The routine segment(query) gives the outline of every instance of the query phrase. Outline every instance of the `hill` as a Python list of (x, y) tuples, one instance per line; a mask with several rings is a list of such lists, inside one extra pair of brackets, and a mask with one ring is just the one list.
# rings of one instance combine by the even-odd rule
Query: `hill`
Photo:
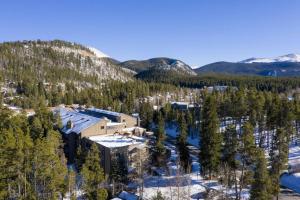
[(267, 63), (255, 62), (240, 62), (236, 63), (230, 62), (216, 62), (196, 69), (195, 70), (198, 74), (202, 74), (215, 73), (221, 74), (240, 75), (249, 75), (272, 76), (276, 76), (274, 77), (280, 76), (285, 77), (289, 76), (291, 77), (296, 76), (300, 76), (300, 63), (298, 62), (271, 62)]
[(28, 79), (34, 80), (40, 82), (49, 82), (53, 83), (70, 82), (78, 83), (81, 85), (86, 85), (95, 84), (102, 80), (106, 80), (110, 79), (124, 81), (132, 80), (132, 75), (121, 68), (118, 64), (119, 62), (94, 49), (89, 48), (82, 45), (64, 41), (57, 40), (49, 41), (38, 41), (6, 42), (0, 44), (0, 70), (1, 76), (7, 80), (14, 81), (20, 81)]
[[(119, 66), (129, 69), (136, 72), (138, 76), (146, 76), (147, 72), (150, 76), (150, 74), (157, 73), (161, 72), (161, 74), (164, 74), (169, 72), (173, 74), (182, 75), (196, 75), (196, 73), (192, 70), (190, 66), (179, 60), (175, 59), (160, 57), (162, 58), (152, 58), (152, 59), (137, 61), (139, 60), (131, 60), (120, 63)], [(139, 73), (142, 73), (142, 75), (139, 75)]]

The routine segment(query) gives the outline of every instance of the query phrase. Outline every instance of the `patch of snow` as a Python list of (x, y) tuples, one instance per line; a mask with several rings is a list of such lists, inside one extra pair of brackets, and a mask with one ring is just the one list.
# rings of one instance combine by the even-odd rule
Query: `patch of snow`
[[(166, 126), (165, 129), (166, 134), (174, 138), (176, 138), (178, 136), (179, 132), (179, 128), (175, 125), (168, 125), (170, 126)], [(193, 137), (189, 135), (187, 140), (189, 144), (195, 146), (195, 147), (199, 147), (199, 137)]]
[(90, 51), (92, 51), (95, 55), (96, 57), (101, 58), (106, 57), (110, 57), (99, 50), (93, 47), (88, 47)]
[(300, 54), (286, 54), (288, 55), (278, 56), (280, 57), (268, 58), (252, 58), (241, 61), (239, 62), (244, 63), (264, 63), (281, 62), (300, 62)]
[[(167, 164), (168, 171), (159, 167), (155, 170), (159, 176), (146, 176), (144, 180), (144, 186), (143, 199), (150, 199), (157, 194), (158, 191), (160, 191), (166, 200), (177, 199), (192, 199), (203, 200), (205, 197), (205, 193), (209, 190), (215, 190), (233, 197), (235, 193), (234, 189), (227, 189), (223, 186), (216, 180), (207, 180), (203, 179), (199, 173), (200, 169), (200, 165), (197, 157), (189, 153), (192, 160), (192, 169), (191, 173), (187, 174), (182, 174), (179, 169), (177, 158), (178, 158), (177, 150), (176, 146), (168, 142), (165, 143), (167, 149), (171, 150), (171, 156), (170, 160)], [(249, 199), (249, 190), (243, 189), (241, 199)], [(172, 131), (173, 133), (176, 131)]]
[(125, 191), (122, 191), (119, 196), (119, 198), (123, 199), (124, 200), (137, 200), (140, 198), (136, 195)]

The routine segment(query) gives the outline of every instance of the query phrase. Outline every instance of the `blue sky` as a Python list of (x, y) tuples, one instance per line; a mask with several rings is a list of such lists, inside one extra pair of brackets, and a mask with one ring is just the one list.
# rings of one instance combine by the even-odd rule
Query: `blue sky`
[(41, 39), (45, 40), (58, 39), (68, 40), (95, 47), (114, 58), (121, 61), (131, 59), (145, 59), (153, 57), (166, 57), (177, 58), (193, 66), (199, 66), (217, 61), (237, 61), (252, 57), (269, 57), (292, 53), (300, 53), (300, 1), (296, 0), (104, 0), (9, 0), (2, 0), (1, 4), (0, 21), (0, 41), (9, 41), (29, 39)]

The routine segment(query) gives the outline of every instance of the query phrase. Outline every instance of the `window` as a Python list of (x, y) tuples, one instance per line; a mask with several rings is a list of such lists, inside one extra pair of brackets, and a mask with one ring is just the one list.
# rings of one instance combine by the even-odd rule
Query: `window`
[(104, 126), (101, 126), (101, 129), (104, 129)]
[(125, 122), (125, 119), (121, 120), (124, 122)]

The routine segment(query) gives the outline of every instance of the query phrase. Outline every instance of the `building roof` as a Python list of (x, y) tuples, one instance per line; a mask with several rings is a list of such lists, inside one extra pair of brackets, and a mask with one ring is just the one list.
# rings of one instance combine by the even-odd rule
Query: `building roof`
[(137, 200), (140, 198), (136, 195), (125, 191), (123, 191), (119, 194), (119, 198), (123, 199), (124, 200)]
[(171, 105), (175, 104), (176, 105), (188, 106), (189, 104), (189, 102), (171, 102)]
[[(84, 130), (95, 124), (102, 120), (101, 118), (98, 118), (84, 114), (81, 113), (73, 110), (69, 110), (64, 108), (60, 108), (54, 111), (55, 112), (59, 112), (62, 121), (63, 127), (61, 131), (65, 133), (66, 134), (72, 133), (73, 132), (78, 134), (82, 132)], [(73, 127), (71, 128), (67, 128), (67, 125), (68, 121), (71, 121), (73, 125)]]
[(111, 111), (105, 110), (94, 108), (89, 108), (86, 110), (90, 111), (97, 112), (95, 113), (105, 114), (118, 117), (118, 116), (122, 116), (121, 115), (120, 113)]
[(95, 142), (105, 147), (110, 148), (115, 148), (128, 146), (133, 145), (144, 144), (146, 141), (146, 139), (142, 137), (133, 136), (115, 135), (100, 135), (98, 136), (92, 136), (88, 137), (89, 139), (90, 140)]

